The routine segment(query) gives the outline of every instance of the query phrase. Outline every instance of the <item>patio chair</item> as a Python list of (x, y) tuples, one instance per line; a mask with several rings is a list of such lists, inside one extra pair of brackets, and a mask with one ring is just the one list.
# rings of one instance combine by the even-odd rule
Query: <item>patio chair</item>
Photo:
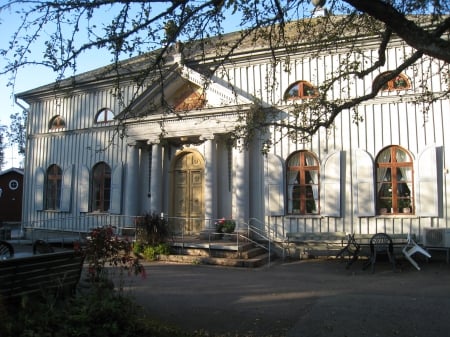
[(35, 255), (36, 253), (43, 254), (53, 253), (54, 251), (50, 244), (43, 240), (37, 239), (33, 244), (33, 254)]
[(420, 271), (420, 268), (417, 263), (412, 257), (415, 253), (418, 253), (423, 255), (428, 258), (431, 258), (431, 256), (428, 251), (427, 251), (416, 243), (411, 237), (409, 233), (408, 232), (407, 243), (403, 248), (402, 251), (405, 257), (416, 269)]
[(0, 260), (7, 259), (8, 259), (14, 256), (14, 249), (12, 245), (8, 242), (6, 241), (0, 240)]
[(370, 256), (368, 262), (364, 265), (363, 269), (366, 269), (370, 264), (372, 273), (374, 273), (374, 267), (378, 256), (383, 255), (387, 256), (390, 262), (392, 263), (393, 269), (395, 272), (395, 259), (392, 239), (387, 234), (383, 233), (376, 233), (370, 240)]

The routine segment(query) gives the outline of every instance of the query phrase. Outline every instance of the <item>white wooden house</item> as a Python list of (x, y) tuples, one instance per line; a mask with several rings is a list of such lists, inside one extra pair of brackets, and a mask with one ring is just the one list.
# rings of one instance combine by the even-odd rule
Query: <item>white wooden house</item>
[[(445, 71), (435, 71), (444, 66), (448, 77), (449, 66), (425, 57), (380, 91), (378, 96), (361, 104), (356, 109), (364, 121), (353, 123), (354, 111), (344, 110), (330, 129), (321, 129), (306, 143), (294, 142), (286, 138), (283, 130), (272, 128), (244, 149), (231, 147), (227, 135), (240, 122), (239, 117), (251, 110), (255, 100), (277, 112), (278, 120), (289, 119), (289, 108), (309, 98), (322, 80), (346, 58), (350, 57), (343, 41), (341, 47), (313, 54), (314, 46), (300, 43), (295, 51), (277, 50), (278, 62), (274, 63), (271, 51), (264, 45), (243, 45), (233, 58), (211, 76), (209, 85), (205, 86), (206, 70), (216, 66), (215, 51), (200, 58), (192, 52), (183, 56), (176, 47), (168, 54), (162, 80), (149, 79), (139, 88), (135, 81), (146, 63), (147, 54), (124, 62), (120, 76), (107, 67), (19, 94), (18, 98), (29, 104), (23, 208), (24, 226), (65, 230), (85, 231), (97, 224), (131, 225), (134, 217), (149, 212), (160, 213), (182, 226), (186, 232), (198, 232), (212, 227), (215, 218), (234, 218), (242, 228), (249, 223), (265, 231), (278, 240), (282, 240), (287, 232), (321, 232), (338, 231), (360, 233), (414, 233), (420, 237), (425, 227), (447, 227), (449, 223), (449, 149), (445, 146), (450, 139), (444, 128), (450, 125), (450, 106), (448, 98), (439, 99), (427, 109), (420, 99), (425, 93), (423, 83), (436, 95), (447, 89)], [(369, 92), (378, 75), (393, 69), (412, 49), (400, 41), (394, 41), (389, 45), (386, 66), (370, 78), (335, 83), (332, 99), (349, 98)], [(365, 58), (376, 57), (378, 36), (365, 37), (359, 42)], [(273, 144), (266, 155), (261, 152), (263, 140), (271, 139)], [(160, 104), (163, 97), (172, 108), (172, 113)]]

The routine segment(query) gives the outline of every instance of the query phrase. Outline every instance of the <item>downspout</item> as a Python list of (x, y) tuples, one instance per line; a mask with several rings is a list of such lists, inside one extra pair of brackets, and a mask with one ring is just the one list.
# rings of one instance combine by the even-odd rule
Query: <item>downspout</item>
[(16, 104), (21, 108), (27, 112), (28, 115), (29, 112), (29, 108), (24, 107), (19, 101), (19, 99), (16, 95), (15, 97), (15, 104)]
[[(24, 229), (24, 225), (27, 225), (28, 218), (27, 221), (23, 221), (25, 220), (25, 210), (28, 209), (29, 205), (25, 208), (25, 188), (22, 188), (22, 201), (21, 222), (21, 229), (20, 234), (21, 238), (25, 234)], [(28, 165), (27, 161), (28, 159), (26, 155), (27, 151), (28, 144), (28, 140), (26, 139), (25, 144), (24, 166), (24, 172), (22, 186), (26, 186), (26, 179), (27, 177), (25, 168), (29, 166)], [(14, 102), (24, 111), (26, 111), (27, 115), (27, 121), (29, 118), (29, 109), (19, 102), (19, 98), (15, 95), (14, 98)], [(28, 122), (26, 125), (26, 137), (27, 139), (28, 133)]]

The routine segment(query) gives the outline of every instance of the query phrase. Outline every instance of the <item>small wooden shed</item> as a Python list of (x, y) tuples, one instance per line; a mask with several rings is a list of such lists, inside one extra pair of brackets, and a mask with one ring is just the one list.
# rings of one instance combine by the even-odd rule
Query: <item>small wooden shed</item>
[(21, 222), (22, 204), (23, 180), (23, 169), (11, 168), (4, 171), (0, 172), (0, 224)]

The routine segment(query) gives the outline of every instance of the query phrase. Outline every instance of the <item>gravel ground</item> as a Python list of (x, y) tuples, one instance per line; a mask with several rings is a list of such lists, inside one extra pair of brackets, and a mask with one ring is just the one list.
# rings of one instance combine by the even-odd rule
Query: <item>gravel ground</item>
[(349, 271), (345, 269), (345, 264), (333, 259), (321, 259), (272, 264), (271, 268), (248, 269), (195, 265), (160, 263), (146, 263), (147, 279), (136, 278), (126, 279), (126, 289), (152, 316), (188, 331), (205, 331), (215, 336), (326, 336), (359, 337), (364, 336), (447, 337), (450, 330), (450, 266), (441, 259), (432, 258), (430, 262), (420, 261), (422, 271), (417, 271), (407, 261), (403, 261), (395, 273), (388, 262), (378, 262), (374, 274), (370, 270), (362, 271), (362, 261), (356, 262)]

